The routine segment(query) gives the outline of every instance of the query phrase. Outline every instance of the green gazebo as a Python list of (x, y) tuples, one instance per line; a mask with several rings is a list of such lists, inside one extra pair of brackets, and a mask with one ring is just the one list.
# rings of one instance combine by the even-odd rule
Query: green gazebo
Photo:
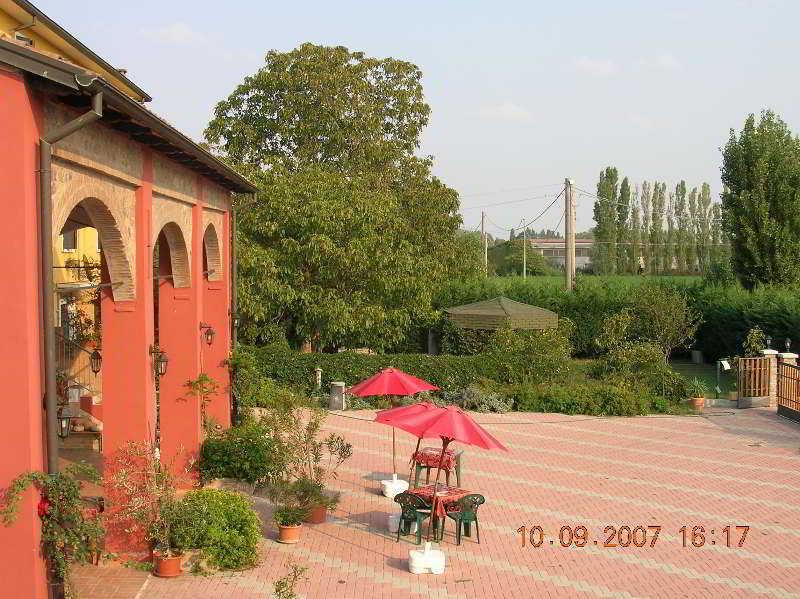
[(501, 296), (491, 299), (449, 308), (444, 311), (457, 327), (464, 329), (499, 329), (507, 326), (513, 329), (549, 329), (556, 328), (558, 324), (558, 315), (551, 311), (538, 307), (518, 302)]

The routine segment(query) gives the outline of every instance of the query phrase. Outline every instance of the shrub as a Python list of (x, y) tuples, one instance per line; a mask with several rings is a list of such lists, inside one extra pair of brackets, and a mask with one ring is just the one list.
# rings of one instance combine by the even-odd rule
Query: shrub
[(202, 480), (210, 480), (216, 478), (234, 478), (253, 484), (266, 480), (283, 467), (277, 449), (277, 442), (265, 426), (257, 422), (248, 422), (226, 430), (218, 436), (207, 438), (201, 448), (198, 466)]
[(444, 395), (444, 402), (456, 405), (465, 410), (481, 412), (493, 412), (504, 413), (511, 410), (513, 403), (513, 398), (504, 395), (499, 393), (482, 389), (476, 385), (472, 385), (460, 391), (452, 392), (446, 392)]
[(232, 491), (209, 489), (188, 491), (178, 506), (180, 516), (172, 528), (172, 541), (174, 546), (181, 549), (199, 549), (212, 566), (222, 569), (239, 569), (253, 566), (258, 561), (257, 547), (261, 534), (261, 523), (258, 516), (245, 497)]
[(542, 386), (519, 385), (512, 389), (515, 409), (521, 411), (552, 412), (568, 414), (582, 414), (602, 416), (628, 416), (648, 413), (652, 406), (650, 398), (632, 390), (623, 384), (594, 381), (587, 381), (575, 385), (546, 387)]

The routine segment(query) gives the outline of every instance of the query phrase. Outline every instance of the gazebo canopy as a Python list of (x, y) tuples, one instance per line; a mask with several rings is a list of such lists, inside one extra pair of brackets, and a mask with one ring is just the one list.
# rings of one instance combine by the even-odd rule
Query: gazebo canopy
[(558, 315), (551, 311), (538, 307), (518, 302), (501, 296), (496, 298), (449, 308), (445, 311), (459, 328), (468, 329), (498, 329), (508, 326), (513, 329), (547, 329), (556, 328), (558, 323)]

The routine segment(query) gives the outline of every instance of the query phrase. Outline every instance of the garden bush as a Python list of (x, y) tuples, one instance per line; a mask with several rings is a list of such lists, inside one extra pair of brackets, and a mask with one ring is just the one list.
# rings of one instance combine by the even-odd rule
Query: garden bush
[(212, 566), (222, 569), (240, 569), (250, 567), (256, 564), (258, 558), (257, 549), (258, 542), (261, 537), (261, 521), (244, 496), (231, 491), (210, 489), (188, 491), (178, 506), (179, 518), (172, 528), (172, 545), (179, 549), (199, 549)]
[(619, 382), (608, 382), (590, 380), (563, 386), (527, 385), (517, 385), (509, 390), (512, 395), (515, 411), (550, 412), (568, 414), (581, 414), (601, 416), (628, 416), (646, 414), (659, 408), (653, 397), (641, 393)]
[(271, 437), (270, 432), (259, 422), (249, 421), (226, 430), (219, 435), (207, 438), (201, 447), (198, 463), (198, 469), (203, 480), (210, 480), (216, 478), (234, 478), (254, 484), (265, 480), (283, 467), (278, 458), (277, 441)]
[[(481, 354), (465, 356), (414, 354), (363, 354), (354, 352), (324, 353), (299, 353), (277, 345), (244, 348), (240, 349), (238, 361), (257, 364), (258, 375), (271, 379), (282, 385), (296, 388), (305, 393), (312, 393), (314, 388), (314, 370), (318, 367), (322, 368), (323, 389), (327, 389), (331, 381), (342, 381), (353, 384), (370, 377), (380, 370), (391, 366), (428, 381), (446, 391), (459, 391), (485, 378), (504, 383), (552, 380), (562, 372), (569, 360), (570, 349), (565, 328), (552, 330), (513, 332), (509, 330), (500, 330), (493, 333), (487, 350)], [(564, 328), (571, 324), (565, 318)]]
[(498, 392), (487, 390), (476, 385), (472, 385), (459, 391), (449, 392), (444, 392), (444, 403), (456, 405), (465, 410), (480, 412), (491, 412), (504, 413), (510, 411), (513, 405), (513, 398)]

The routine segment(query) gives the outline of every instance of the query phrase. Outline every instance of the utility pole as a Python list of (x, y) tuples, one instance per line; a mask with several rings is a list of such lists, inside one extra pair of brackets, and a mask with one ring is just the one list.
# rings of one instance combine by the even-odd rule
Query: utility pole
[(572, 187), (572, 181), (566, 177), (564, 190), (565, 200), (565, 273), (566, 291), (574, 291), (575, 270), (576, 266), (575, 261), (575, 210)]
[(526, 279), (527, 275), (527, 262), (526, 258), (527, 252), (527, 238), (526, 234), (527, 228), (526, 226), (523, 230), (523, 279)]
[(483, 258), (485, 275), (488, 277), (488, 240), (485, 231), (485, 211), (482, 211), (481, 216), (481, 238), (483, 249)]

